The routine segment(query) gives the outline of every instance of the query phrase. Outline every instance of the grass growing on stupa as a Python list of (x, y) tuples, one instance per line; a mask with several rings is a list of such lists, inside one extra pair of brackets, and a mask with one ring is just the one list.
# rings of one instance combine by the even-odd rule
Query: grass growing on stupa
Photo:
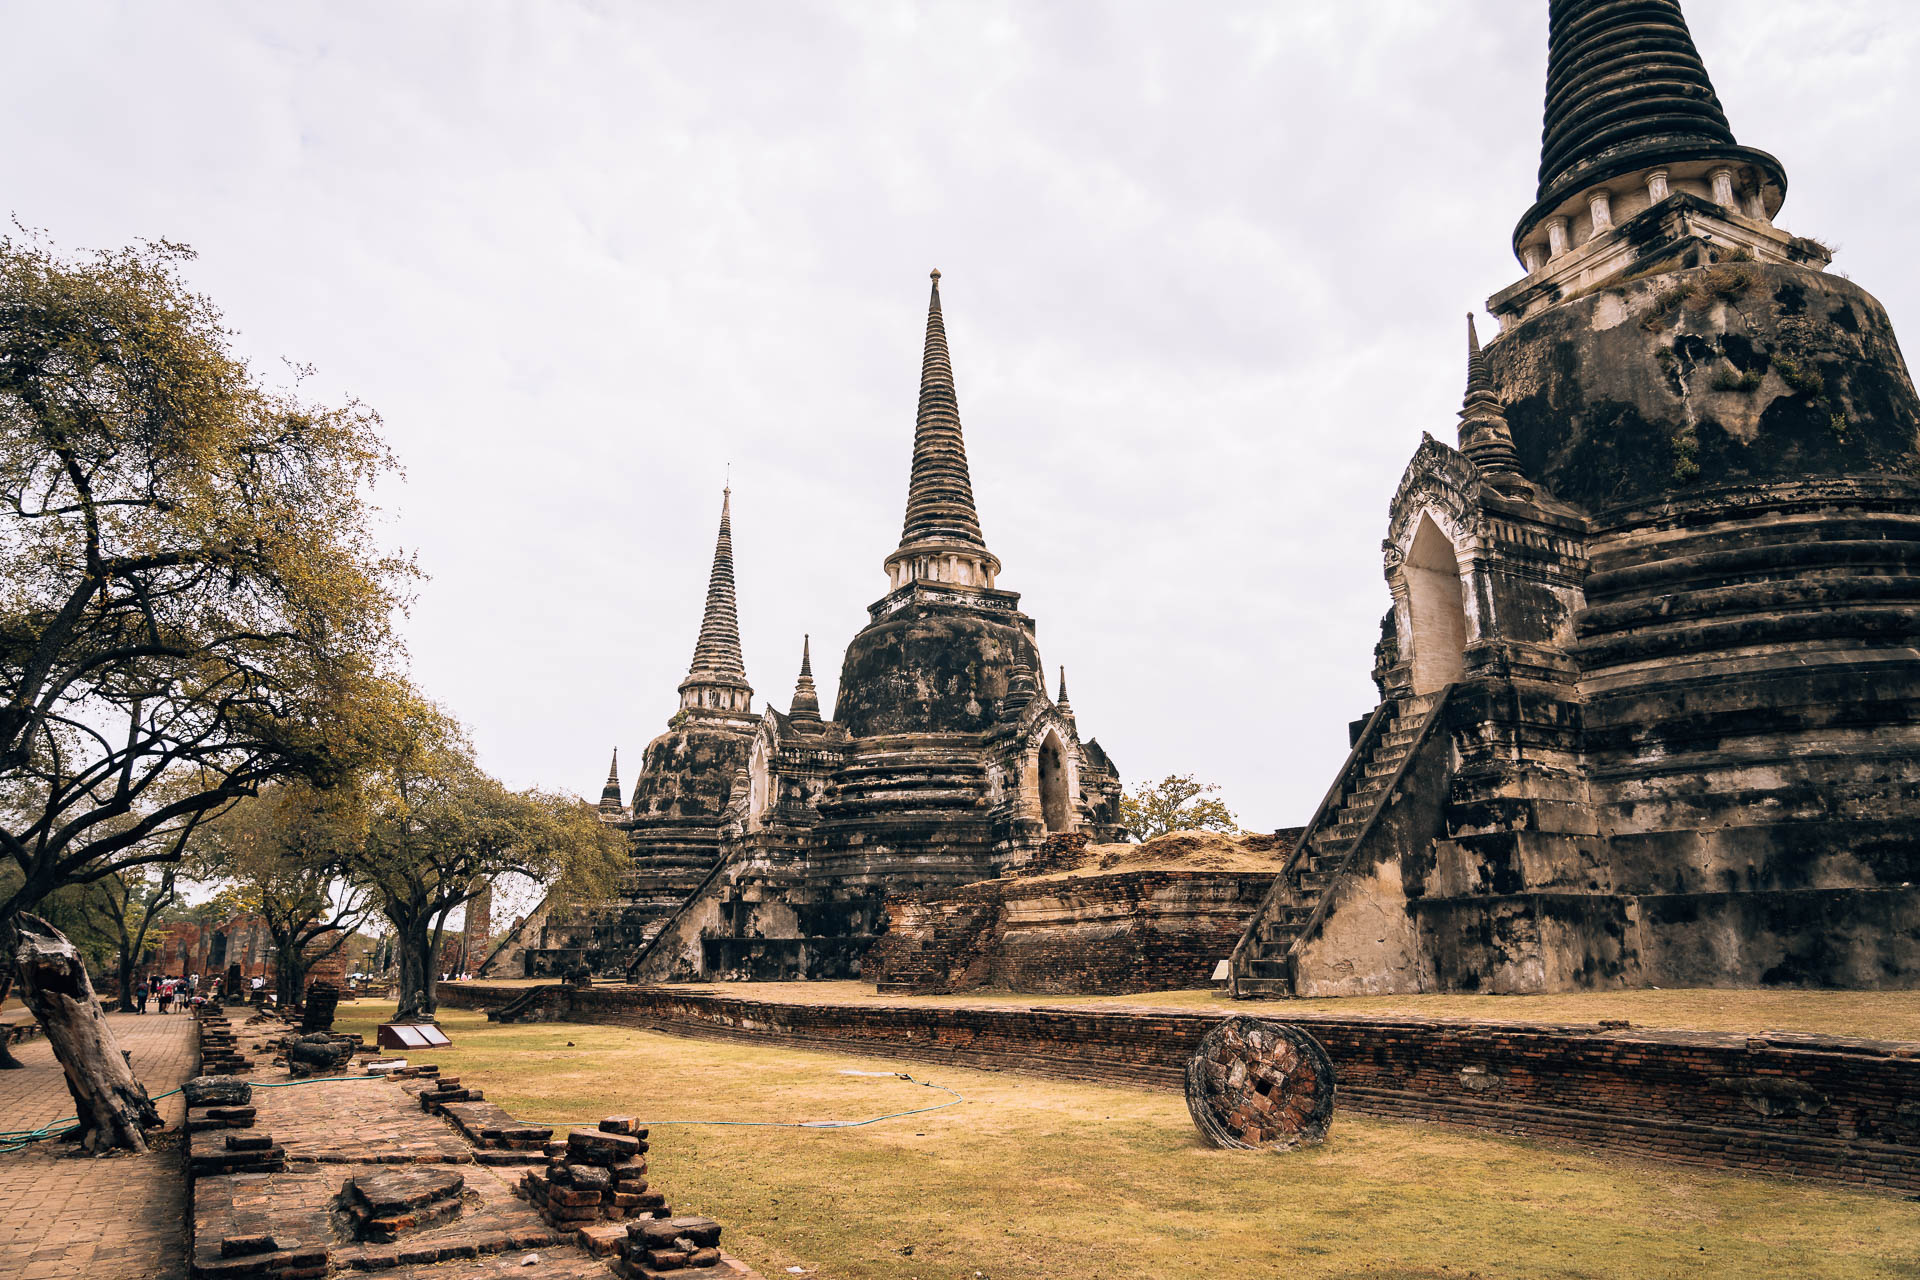
[[(619, 1027), (572, 1024), (488, 1025), (479, 1014), (448, 1009), (441, 1019), (455, 1046), (431, 1057), (522, 1119), (589, 1123), (605, 1114), (630, 1114), (652, 1123), (654, 1182), (678, 1212), (710, 1213), (725, 1225), (724, 1245), (772, 1279), (797, 1266), (812, 1276), (868, 1280), (1013, 1280), (1040, 1276), (1427, 1277), (1909, 1277), (1920, 1274), (1920, 1215), (1912, 1203), (1802, 1182), (1715, 1174), (1430, 1126), (1338, 1116), (1326, 1146), (1288, 1155), (1216, 1151), (1200, 1145), (1179, 1095), (753, 1045), (720, 1044)], [(894, 1077), (897, 1070), (956, 1089), (964, 1105), (854, 1129), (671, 1126), (669, 1119), (788, 1121), (861, 1118), (949, 1101), (946, 1095)], [(337, 1028), (368, 1033), (391, 1004), (343, 1003)]]

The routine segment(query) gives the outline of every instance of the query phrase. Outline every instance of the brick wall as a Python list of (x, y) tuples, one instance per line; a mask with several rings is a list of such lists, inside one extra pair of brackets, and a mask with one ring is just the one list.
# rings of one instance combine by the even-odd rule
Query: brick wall
[(1205, 986), (1215, 963), (1228, 955), (1272, 882), (1271, 873), (1150, 870), (1046, 880), (1020, 879), (988, 881), (934, 894), (888, 897), (888, 930), (868, 954), (862, 972), (887, 991), (923, 993), (1001, 987), (1018, 992), (1115, 994)]
[[(1920, 1044), (1777, 1035), (1759, 1037), (1518, 1023), (1481, 1023), (1305, 1015), (1289, 1019), (1317, 1036), (1335, 1062), (1341, 1107), (1355, 1113), (1421, 1120), (1572, 1142), (1687, 1164), (1814, 1177), (1913, 1195), (1920, 1186)], [(1235, 1008), (1188, 1012), (992, 1006), (788, 1005), (696, 992), (605, 985), (587, 989), (545, 988), (535, 1003), (540, 1018), (651, 1027), (694, 1036), (842, 1050), (1112, 1084), (1178, 1089), (1185, 1060), (1212, 1024)], [(523, 991), (466, 983), (439, 989), (441, 1002), (456, 1007), (497, 1007)]]

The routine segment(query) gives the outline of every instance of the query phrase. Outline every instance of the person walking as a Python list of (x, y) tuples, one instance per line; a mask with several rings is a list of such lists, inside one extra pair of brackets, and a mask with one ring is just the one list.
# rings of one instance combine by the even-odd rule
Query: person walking
[(134, 989), (134, 1012), (138, 1014), (145, 1014), (150, 992), (148, 980), (143, 976)]

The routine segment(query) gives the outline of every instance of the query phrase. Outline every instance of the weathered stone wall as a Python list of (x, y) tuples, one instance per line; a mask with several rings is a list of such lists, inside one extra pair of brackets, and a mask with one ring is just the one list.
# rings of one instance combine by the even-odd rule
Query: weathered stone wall
[(1013, 593), (989, 592), (970, 597), (969, 607), (958, 608), (915, 602), (869, 624), (850, 642), (843, 663), (834, 720), (856, 738), (893, 734), (985, 733), (995, 725), (1015, 662), (1023, 657), (1030, 669), (1043, 669), (1029, 621), (1009, 604), (996, 615), (981, 607), (980, 600), (1019, 600)]
[(1753, 262), (1702, 262), (1690, 269), (1653, 274), (1560, 303), (1507, 331), (1486, 349), (1487, 363), (1528, 477), (1590, 512), (1721, 484), (1845, 474), (1911, 475), (1920, 409), (1890, 321), (1880, 304), (1851, 281), (1806, 268)]
[(1019, 992), (1067, 994), (1144, 992), (1205, 986), (1216, 963), (1228, 954), (1271, 881), (1271, 873), (1153, 870), (1058, 878), (994, 880), (941, 893), (888, 898), (888, 930), (870, 954), (863, 973), (886, 990), (940, 992), (1000, 987)]
[[(1816, 1177), (1908, 1195), (1920, 1190), (1920, 1045), (1779, 1034), (1762, 1037), (1559, 1025), (1300, 1015), (1289, 1020), (1311, 1032), (1327, 1050), (1338, 1074), (1340, 1106), (1360, 1114), (1424, 1120), (1569, 1141), (1685, 1164)], [(984, 1006), (788, 1005), (701, 993), (605, 986), (542, 991), (544, 1018), (647, 1027), (696, 1036), (843, 1050), (1113, 1084), (1180, 1089), (1185, 1061), (1216, 1021), (1232, 1013)], [(442, 988), (442, 1003), (470, 1008), (504, 1003), (518, 991), (467, 984)]]

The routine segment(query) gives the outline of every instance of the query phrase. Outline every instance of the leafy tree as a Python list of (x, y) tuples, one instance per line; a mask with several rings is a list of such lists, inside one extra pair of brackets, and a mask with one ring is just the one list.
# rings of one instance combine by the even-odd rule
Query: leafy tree
[(438, 1007), (434, 995), (441, 944), (448, 916), (500, 877), (517, 872), (548, 883), (560, 898), (608, 893), (624, 860), (624, 843), (577, 797), (535, 790), (512, 792), (478, 768), (461, 727), (438, 708), (420, 699), (407, 717), (407, 731), (395, 737), (385, 761), (370, 774), (367, 837), (351, 861), (354, 880), (370, 888), (393, 931), (398, 961), (398, 1020), (428, 1020)]
[(1234, 833), (1239, 830), (1236, 818), (1221, 801), (1212, 797), (1220, 788), (1215, 784), (1198, 782), (1192, 774), (1167, 776), (1158, 783), (1141, 783), (1122, 796), (1120, 803), (1121, 824), (1138, 840), (1143, 841), (1178, 830), (1201, 830)]
[(306, 977), (314, 965), (338, 952), (374, 909), (373, 895), (346, 879), (353, 853), (366, 838), (366, 816), (358, 789), (350, 784), (323, 791), (301, 782), (276, 784), (222, 814), (210, 827), (209, 869), (235, 881), (237, 908), (260, 916), (273, 943), (277, 1000), (282, 1008), (293, 1009), (304, 999)]
[(264, 386), (233, 352), (219, 312), (179, 279), (190, 251), (164, 242), (66, 260), (37, 242), (0, 239), (0, 853), (17, 874), (0, 902), (0, 940), (39, 1019), (80, 1019), (65, 1034), (46, 1027), (75, 1097), (82, 1144), (145, 1148), (138, 1128), (154, 1114), (90, 998), (36, 999), (35, 982), (68, 983), (78, 959), (55, 928), (27, 912), (58, 889), (179, 861), (197, 823), (277, 777), (333, 778), (356, 749), (360, 702), (398, 650), (390, 625), (412, 566), (374, 550), (363, 493), (391, 464), (368, 408), (317, 406)]
[(143, 867), (117, 872), (89, 886), (89, 896), (111, 932), (120, 1009), (125, 1010), (133, 1004), (134, 973), (160, 945), (166, 934), (161, 926), (168, 908), (176, 901), (178, 866), (171, 864), (155, 868)]

